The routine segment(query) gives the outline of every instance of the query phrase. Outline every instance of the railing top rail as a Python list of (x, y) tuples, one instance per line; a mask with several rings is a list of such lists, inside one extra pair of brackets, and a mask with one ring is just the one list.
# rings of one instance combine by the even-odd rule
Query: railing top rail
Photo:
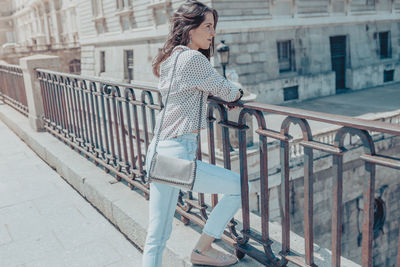
[[(255, 102), (248, 102), (250, 103), (239, 104), (240, 107), (256, 110), (263, 112), (271, 112), (271, 113), (289, 116), (317, 121), (355, 128), (370, 131), (375, 131), (400, 136), (400, 125), (377, 121), (373, 121), (364, 119), (326, 113), (311, 111), (300, 109), (268, 104), (261, 103)], [(225, 104), (227, 103), (215, 97), (212, 97), (208, 99), (217, 103)]]
[(128, 83), (112, 81), (103, 79), (93, 76), (78, 75), (60, 72), (44, 69), (36, 69), (36, 71), (45, 73), (49, 74), (65, 76), (66, 77), (75, 79), (92, 81), (93, 82), (106, 83), (107, 85), (123, 87), (130, 88), (143, 89), (148, 91), (155, 92), (159, 93), (159, 90), (155, 87), (150, 85), (146, 85), (138, 83)]
[(13, 68), (22, 69), (20, 65), (17, 65), (5, 63), (0, 63), (0, 67), (1, 67)]

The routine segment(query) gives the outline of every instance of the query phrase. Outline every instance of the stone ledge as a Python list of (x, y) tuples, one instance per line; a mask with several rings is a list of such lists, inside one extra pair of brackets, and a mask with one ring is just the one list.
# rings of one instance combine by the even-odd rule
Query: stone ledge
[[(140, 249), (143, 250), (148, 222), (148, 202), (138, 193), (131, 190), (122, 183), (114, 183), (114, 178), (77, 153), (53, 136), (45, 132), (38, 133), (32, 130), (29, 125), (28, 119), (7, 105), (0, 105), (0, 119), (15, 133), (41, 158), (50, 166), (55, 169), (60, 176), (73, 187), (123, 233), (130, 240)], [(189, 260), (190, 253), (200, 235), (200, 228), (196, 226), (188, 227), (181, 222), (176, 215), (173, 222), (173, 232), (164, 252), (164, 266), (192, 266)], [(315, 262), (319, 266), (330, 266), (331, 256), (329, 250), (314, 245)], [(280, 240), (281, 226), (276, 223), (269, 223), (270, 237), (273, 242), (272, 250), (278, 252), (281, 245)], [(304, 255), (304, 239), (291, 231), (291, 248), (300, 255)], [(247, 256), (234, 266), (241, 267), (262, 266), (261, 264)], [(260, 218), (252, 213), (250, 220), (256, 229), (261, 229)], [(224, 249), (232, 252), (232, 249), (221, 241), (216, 241), (215, 246), (220, 249)], [(342, 266), (361, 266), (342, 257)], [(240, 220), (241, 210), (234, 216)]]

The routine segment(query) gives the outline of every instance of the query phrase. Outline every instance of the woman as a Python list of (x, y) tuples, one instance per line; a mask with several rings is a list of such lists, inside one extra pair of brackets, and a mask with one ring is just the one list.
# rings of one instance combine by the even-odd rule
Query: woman
[[(239, 100), (243, 92), (221, 76), (210, 64), (209, 59), (213, 52), (215, 33), (218, 16), (216, 11), (197, 1), (187, 1), (175, 12), (171, 24), (171, 31), (165, 44), (153, 63), (153, 72), (159, 79), (159, 86), (164, 104), (171, 80), (173, 79), (167, 107), (158, 115), (154, 133), (161, 131), (157, 152), (178, 158), (192, 160), (195, 155), (197, 144), (197, 132), (199, 119), (201, 115), (201, 128), (206, 128), (206, 105), (208, 95), (214, 95), (228, 102)], [(196, 179), (192, 191), (206, 193), (220, 193), (224, 195), (211, 213), (204, 227), (203, 232), (192, 253), (190, 258), (193, 264), (197, 264), (217, 266), (227, 266), (237, 262), (237, 258), (214, 249), (211, 245), (214, 240), (220, 238), (227, 224), (241, 206), (240, 176), (236, 173), (220, 167), (197, 161)], [(172, 229), (172, 222), (180, 188), (152, 181), (150, 187), (149, 222), (148, 233), (143, 255), (143, 267), (157, 267), (162, 265), (162, 254)], [(153, 139), (148, 149), (146, 163), (150, 162), (154, 154), (155, 140)], [(165, 111), (164, 120), (160, 130), (160, 117)], [(175, 61), (177, 66), (173, 75)], [(147, 173), (150, 164), (147, 164)], [(199, 108), (202, 100), (203, 106)]]

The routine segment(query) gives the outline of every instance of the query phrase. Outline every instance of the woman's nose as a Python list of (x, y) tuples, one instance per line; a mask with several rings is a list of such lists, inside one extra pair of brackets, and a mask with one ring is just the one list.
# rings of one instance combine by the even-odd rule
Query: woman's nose
[(215, 29), (212, 28), (211, 33), (211, 34), (214, 38), (216, 36), (216, 32)]

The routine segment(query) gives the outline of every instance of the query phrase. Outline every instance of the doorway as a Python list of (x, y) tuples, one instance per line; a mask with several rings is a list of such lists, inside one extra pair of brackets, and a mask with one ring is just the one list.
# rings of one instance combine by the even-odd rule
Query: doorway
[(332, 70), (335, 71), (336, 75), (336, 91), (340, 90), (341, 89), (345, 89), (346, 61), (346, 36), (332, 36), (334, 37), (330, 37), (330, 44), (331, 56)]

